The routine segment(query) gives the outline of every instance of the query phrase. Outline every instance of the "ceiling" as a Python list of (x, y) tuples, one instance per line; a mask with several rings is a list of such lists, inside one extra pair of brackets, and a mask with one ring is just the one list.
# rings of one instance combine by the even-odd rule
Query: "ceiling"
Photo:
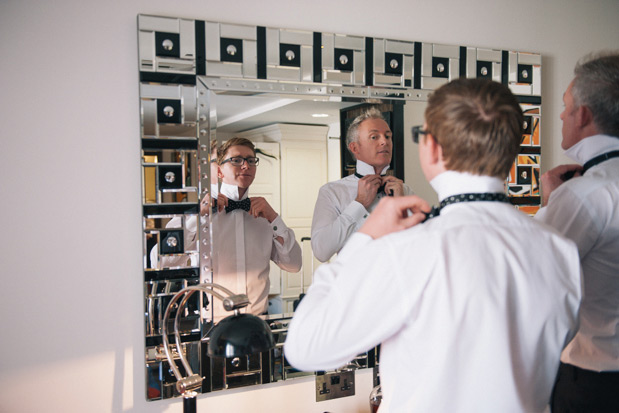
[[(275, 95), (271, 94), (247, 95), (218, 94), (215, 101), (217, 116), (217, 129), (219, 133), (237, 133), (276, 123), (286, 123), (320, 125), (331, 125), (339, 123), (339, 109), (358, 104), (355, 102), (342, 102), (340, 98), (313, 97), (293, 95)], [(322, 115), (317, 117), (311, 115)]]

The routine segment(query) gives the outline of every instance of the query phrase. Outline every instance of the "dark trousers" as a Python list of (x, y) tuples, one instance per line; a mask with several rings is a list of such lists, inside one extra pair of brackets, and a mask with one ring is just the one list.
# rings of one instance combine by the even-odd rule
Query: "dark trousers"
[(587, 413), (610, 412), (615, 413), (619, 412), (619, 372), (598, 372), (582, 369), (572, 365), (561, 363), (551, 400), (551, 413)]

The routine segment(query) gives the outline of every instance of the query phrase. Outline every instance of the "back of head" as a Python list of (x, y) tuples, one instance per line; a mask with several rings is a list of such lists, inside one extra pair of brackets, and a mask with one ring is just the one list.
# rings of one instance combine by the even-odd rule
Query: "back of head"
[(576, 106), (586, 106), (592, 111), (594, 122), (600, 132), (612, 136), (619, 137), (619, 51), (603, 52), (585, 56), (576, 66), (574, 71), (575, 77), (572, 89), (572, 95)]
[(249, 148), (253, 151), (255, 156), (256, 151), (255, 146), (252, 141), (248, 139), (239, 137), (233, 137), (220, 146), (217, 152), (217, 163), (221, 165), (221, 164), (225, 159), (226, 154), (229, 148), (233, 146), (245, 146)]
[(496, 82), (480, 79), (471, 79), (459, 78), (441, 87), (430, 95), (425, 113), (426, 129), (435, 139), (441, 147), (446, 168), (450, 170), (503, 178), (507, 176), (518, 152), (522, 138), (524, 118), (519, 103), (508, 87)]

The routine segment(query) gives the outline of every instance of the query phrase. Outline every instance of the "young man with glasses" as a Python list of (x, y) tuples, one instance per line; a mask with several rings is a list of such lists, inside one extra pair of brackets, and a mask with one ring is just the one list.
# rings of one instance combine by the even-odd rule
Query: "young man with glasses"
[(581, 275), (577, 246), (557, 232), (514, 209), (504, 195), (504, 181), (517, 154), (522, 136), (523, 115), (518, 102), (506, 85), (485, 80), (459, 78), (432, 92), (425, 113), (426, 125), (414, 134), (419, 143), (419, 158), (424, 175), (438, 193), (442, 208), (427, 219), (431, 207), (418, 196), (385, 197), (332, 263), (320, 266), (290, 325), (285, 346), (286, 359), (299, 370), (325, 370), (338, 368), (361, 353), (381, 343), (380, 368), (383, 396), (380, 412), (542, 412), (547, 408), (562, 349), (574, 335), (581, 292)]
[[(253, 143), (247, 139), (235, 137), (224, 143), (217, 152), (218, 176), (221, 182), (216, 204), (216, 213), (212, 214), (213, 244), (213, 281), (237, 293), (246, 293), (250, 301), (247, 311), (257, 315), (267, 313), (268, 304), (270, 260), (286, 271), (294, 273), (301, 269), (302, 261), (302, 252), (292, 229), (288, 228), (282, 219), (264, 197), (249, 197), (249, 189), (254, 180), (259, 162)], [(215, 320), (227, 314), (219, 301), (214, 301)]]
[(347, 147), (356, 160), (356, 173), (321, 186), (315, 206), (311, 232), (311, 242), (313, 253), (319, 261), (324, 262), (328, 260), (343, 247), (349, 237), (359, 229), (383, 196), (391, 196), (412, 195), (412, 190), (399, 179), (385, 174), (392, 159), (393, 142), (390, 128), (379, 110), (372, 107), (354, 119), (347, 131)]

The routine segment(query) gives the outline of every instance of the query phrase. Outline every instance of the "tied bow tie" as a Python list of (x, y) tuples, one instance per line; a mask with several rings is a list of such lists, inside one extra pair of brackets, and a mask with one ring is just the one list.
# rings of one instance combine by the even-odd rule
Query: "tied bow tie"
[(240, 209), (249, 212), (251, 204), (250, 198), (245, 198), (245, 199), (238, 201), (230, 200), (229, 198), (228, 203), (228, 204), (225, 208), (226, 213), (228, 213), (236, 209)]
[(468, 194), (461, 194), (448, 197), (442, 201), (439, 206), (433, 206), (430, 212), (426, 214), (425, 222), (430, 219), (440, 215), (440, 210), (446, 206), (451, 204), (463, 202), (488, 201), (501, 202), (505, 202), (510, 203), (509, 198), (503, 193), (470, 193)]

